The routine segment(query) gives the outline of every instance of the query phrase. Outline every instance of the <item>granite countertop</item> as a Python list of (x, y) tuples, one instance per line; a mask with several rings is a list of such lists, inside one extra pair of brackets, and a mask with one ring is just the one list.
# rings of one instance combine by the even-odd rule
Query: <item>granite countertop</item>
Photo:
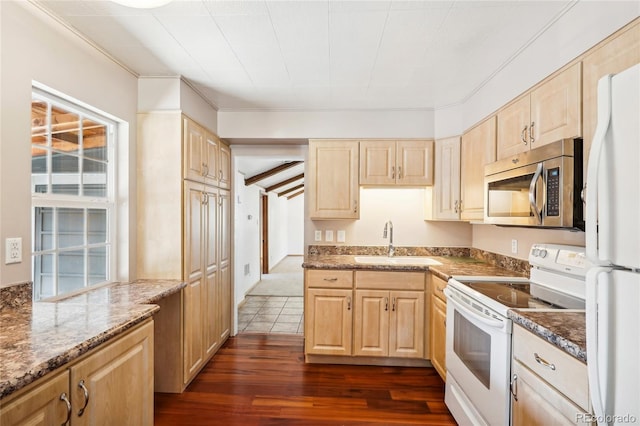
[(442, 264), (440, 265), (413, 265), (391, 264), (377, 264), (359, 263), (355, 261), (355, 255), (307, 255), (302, 266), (307, 269), (344, 269), (389, 271), (393, 270), (398, 271), (429, 271), (447, 281), (451, 276), (457, 275), (476, 276), (529, 276), (526, 273), (512, 270), (493, 265), (478, 259), (467, 257), (443, 256), (428, 256)]
[(509, 317), (516, 323), (583, 362), (587, 363), (586, 346), (586, 323), (584, 311), (564, 310), (519, 310), (515, 309), (508, 312)]
[(162, 298), (179, 291), (187, 285), (183, 282), (175, 280), (140, 280), (129, 283), (118, 283), (96, 289), (84, 294), (53, 302), (42, 302), (26, 303), (20, 306), (4, 306), (0, 313), (0, 399), (5, 397), (147, 319), (161, 309), (153, 304)]

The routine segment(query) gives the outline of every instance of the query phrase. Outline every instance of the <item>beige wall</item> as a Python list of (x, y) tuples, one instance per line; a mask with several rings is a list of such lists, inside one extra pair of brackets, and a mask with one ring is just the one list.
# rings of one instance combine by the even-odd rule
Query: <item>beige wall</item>
[[(456, 222), (425, 222), (425, 188), (364, 188), (360, 187), (360, 219), (356, 221), (340, 220), (307, 220), (305, 228), (305, 244), (384, 246), (388, 244), (388, 239), (382, 238), (384, 225), (389, 219), (394, 223), (394, 246), (424, 246), (469, 247), (472, 241), (471, 236), (471, 227), (468, 223)], [(346, 230), (346, 243), (336, 243), (337, 230)], [(332, 230), (334, 234), (334, 242), (325, 241), (325, 230)], [(322, 230), (323, 242), (314, 241), (315, 230)]]
[[(32, 80), (105, 112), (121, 123), (119, 127), (119, 151), (118, 164), (122, 167), (119, 182), (120, 197), (126, 199), (135, 192), (135, 156), (137, 85), (136, 77), (41, 11), (33, 4), (27, 1), (15, 2), (1, 1), (0, 6), (0, 38), (2, 58), (0, 68), (0, 198), (0, 256), (4, 261), (4, 239), (10, 237), (21, 237), (23, 242), (22, 263), (8, 265), (0, 262), (0, 286), (31, 280), (31, 263), (30, 126), (30, 109)], [(134, 196), (131, 202), (123, 203), (120, 210), (118, 249), (121, 274), (117, 279), (127, 279), (135, 270), (135, 256), (128, 248), (136, 246), (135, 227), (129, 225), (128, 218), (135, 217), (136, 205)]]
[[(529, 250), (534, 243), (550, 243), (571, 245), (584, 246), (585, 242), (585, 236), (584, 232), (576, 232), (561, 230), (539, 229), (507, 227), (501, 227), (493, 225), (487, 225), (480, 224), (472, 226), (472, 247), (492, 252), (522, 259), (527, 259)], [(517, 240), (518, 250), (515, 254), (511, 252), (511, 244), (513, 239)]]

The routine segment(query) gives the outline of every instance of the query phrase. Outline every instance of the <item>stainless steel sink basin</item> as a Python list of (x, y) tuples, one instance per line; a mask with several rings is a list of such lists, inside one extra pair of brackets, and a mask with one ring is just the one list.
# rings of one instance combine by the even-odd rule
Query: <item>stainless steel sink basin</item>
[(401, 256), (397, 257), (379, 256), (356, 256), (354, 260), (358, 263), (366, 264), (389, 265), (441, 265), (441, 262), (438, 261), (429, 257), (413, 256)]

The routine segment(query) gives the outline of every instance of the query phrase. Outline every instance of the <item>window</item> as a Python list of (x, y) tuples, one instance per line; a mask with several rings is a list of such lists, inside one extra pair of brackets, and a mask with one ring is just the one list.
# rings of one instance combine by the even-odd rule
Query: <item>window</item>
[(31, 142), (32, 164), (31, 184), (32, 192), (32, 221), (33, 283), (35, 300), (79, 291), (91, 286), (111, 281), (114, 274), (115, 259), (113, 237), (115, 230), (115, 122), (74, 104), (43, 91), (34, 89), (32, 101), (32, 137)]

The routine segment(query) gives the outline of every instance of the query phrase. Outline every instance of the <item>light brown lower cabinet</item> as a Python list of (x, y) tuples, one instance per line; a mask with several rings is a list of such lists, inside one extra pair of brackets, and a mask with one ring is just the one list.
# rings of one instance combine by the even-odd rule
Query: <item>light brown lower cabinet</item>
[(305, 310), (305, 349), (307, 354), (328, 355), (339, 355), (343, 356), (352, 354), (352, 323), (353, 319), (352, 312), (352, 289), (329, 289), (313, 288), (307, 290)]
[(593, 417), (589, 414), (591, 410), (588, 393), (587, 365), (583, 363), (519, 326), (515, 326), (513, 336), (513, 351), (511, 385), (512, 401), (512, 422), (513, 426), (580, 425), (592, 425)]
[(63, 370), (47, 375), (0, 403), (0, 422), (1, 426), (26, 425), (56, 425), (69, 424), (73, 426), (89, 424), (120, 425), (153, 425), (153, 321), (148, 321), (114, 340), (93, 350)]
[(424, 354), (424, 291), (405, 291), (361, 290), (355, 290), (354, 355), (408, 358), (422, 358)]
[(446, 380), (446, 297), (443, 292), (448, 282), (431, 273), (430, 278), (429, 300), (430, 302), (429, 319), (429, 356), (431, 363), (443, 380)]

